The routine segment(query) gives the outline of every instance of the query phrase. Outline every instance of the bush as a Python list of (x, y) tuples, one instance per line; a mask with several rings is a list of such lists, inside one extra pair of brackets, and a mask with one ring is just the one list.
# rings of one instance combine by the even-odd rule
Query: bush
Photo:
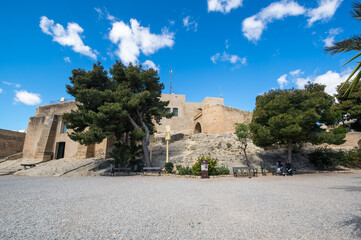
[(208, 157), (200, 156), (202, 157), (198, 157), (198, 159), (196, 163), (192, 166), (193, 172), (196, 175), (200, 176), (201, 174), (201, 162), (202, 160), (206, 160), (208, 163), (208, 174), (211, 175), (217, 175), (217, 168), (216, 170), (217, 162), (219, 160)]
[(165, 163), (165, 166), (164, 166), (166, 173), (172, 173), (173, 169), (174, 166), (172, 162)]
[(227, 148), (229, 148), (233, 145), (230, 143), (225, 144), (227, 145)]
[(193, 175), (193, 173), (192, 168), (191, 168), (188, 166), (184, 167), (181, 165), (177, 165), (176, 167), (178, 171), (178, 173), (176, 174), (181, 175)]
[(309, 158), (311, 164), (315, 166), (316, 168), (324, 170), (333, 170), (335, 169), (337, 165), (342, 165), (347, 161), (347, 157), (344, 151), (333, 151), (332, 149), (325, 147), (319, 147), (321, 148), (317, 148), (314, 152), (308, 154), (308, 158)]
[(354, 168), (361, 168), (361, 148), (356, 148), (352, 150), (351, 150), (346, 153), (346, 161), (343, 165), (347, 167)]
[(229, 175), (230, 171), (228, 168), (229, 167), (224, 166), (220, 166), (222, 167), (217, 168), (217, 175)]

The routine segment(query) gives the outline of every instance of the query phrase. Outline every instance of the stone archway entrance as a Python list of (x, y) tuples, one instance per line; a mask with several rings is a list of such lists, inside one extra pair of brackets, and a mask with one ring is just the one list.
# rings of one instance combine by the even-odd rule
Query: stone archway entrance
[(202, 128), (200, 123), (199, 122), (195, 125), (194, 134), (202, 133)]

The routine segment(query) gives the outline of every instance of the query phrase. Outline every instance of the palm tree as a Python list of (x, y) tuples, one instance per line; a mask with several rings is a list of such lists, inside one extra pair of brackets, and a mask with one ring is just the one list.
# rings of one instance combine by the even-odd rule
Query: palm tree
[[(347, 62), (342, 66), (344, 66), (357, 58), (361, 56), (361, 35), (354, 35), (347, 39), (334, 43), (334, 45), (329, 47), (325, 47), (324, 51), (329, 52), (333, 55), (340, 53), (344, 53), (352, 51), (358, 51), (359, 53), (357, 54)], [(346, 91), (345, 90), (344, 96), (348, 96), (353, 90), (357, 84), (360, 80), (361, 76), (361, 71), (357, 71), (361, 68), (361, 62), (356, 62), (358, 63), (356, 67), (349, 76), (345, 82), (341, 87), (341, 89), (347, 84), (352, 77), (356, 74), (356, 75)], [(353, 2), (353, 9), (351, 12), (352, 17), (357, 21), (361, 22), (361, 3), (357, 2)]]

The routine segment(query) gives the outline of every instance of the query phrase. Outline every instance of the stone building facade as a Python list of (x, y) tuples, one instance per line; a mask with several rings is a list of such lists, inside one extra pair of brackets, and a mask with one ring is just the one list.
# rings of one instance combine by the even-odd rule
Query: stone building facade
[[(67, 131), (66, 126), (62, 120), (62, 114), (76, 109), (76, 102), (72, 101), (40, 106), (36, 111), (35, 116), (31, 117), (29, 121), (23, 151), (23, 157), (40, 161), (62, 158), (70, 158), (79, 159), (92, 157), (101, 158), (105, 158), (113, 148), (113, 143), (110, 139), (106, 139), (101, 143), (88, 146), (85, 146), (73, 141), (67, 135)], [(162, 119), (160, 125), (156, 125), (157, 133), (165, 133), (165, 125), (170, 125), (172, 133), (181, 133), (188, 134), (207, 133), (209, 134), (234, 132), (234, 124), (238, 122), (243, 123), (251, 123), (252, 113), (225, 106), (222, 98), (218, 98), (206, 97), (201, 103), (193, 102), (186, 102), (185, 95), (163, 94), (162, 101), (169, 101), (168, 108), (170, 112), (174, 112), (175, 116), (170, 119)]]

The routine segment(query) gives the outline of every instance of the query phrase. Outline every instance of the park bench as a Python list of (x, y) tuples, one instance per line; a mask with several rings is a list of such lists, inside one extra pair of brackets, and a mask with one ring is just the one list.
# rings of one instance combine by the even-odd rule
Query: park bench
[(258, 175), (258, 170), (253, 167), (233, 167), (233, 171), (234, 177), (243, 176), (244, 176), (253, 177), (251, 176), (257, 177)]
[(161, 171), (162, 171), (161, 167), (144, 167), (143, 170), (143, 175), (147, 172), (158, 172), (159, 177), (161, 175)]
[(34, 164), (21, 164), (22, 168), (23, 166), (25, 171), (26, 170), (28, 166), (30, 168), (37, 166), (35, 165), (37, 164), (32, 163)]
[(130, 175), (128, 174), (131, 172), (131, 168), (117, 168), (111, 167), (111, 170), (110, 171), (112, 176), (114, 176), (115, 171), (116, 172), (120, 172), (126, 174)]

